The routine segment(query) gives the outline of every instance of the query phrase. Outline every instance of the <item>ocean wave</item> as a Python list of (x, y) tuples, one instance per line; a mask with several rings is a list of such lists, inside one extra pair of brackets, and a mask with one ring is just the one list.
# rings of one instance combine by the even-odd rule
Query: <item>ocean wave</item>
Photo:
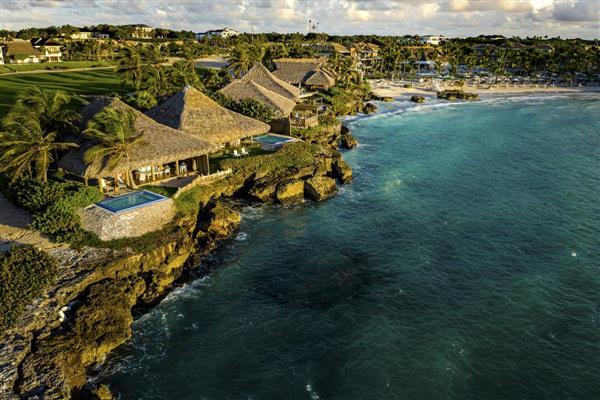
[(461, 101), (449, 102), (444, 100), (438, 99), (434, 96), (425, 96), (427, 99), (427, 103), (415, 103), (408, 100), (402, 101), (395, 101), (391, 103), (377, 102), (386, 105), (391, 105), (395, 107), (387, 107), (374, 114), (359, 114), (352, 116), (343, 117), (342, 121), (346, 122), (349, 127), (359, 127), (360, 121), (384, 118), (405, 114), (434, 112), (438, 110), (459, 107), (467, 105), (485, 104), (489, 105), (518, 103), (533, 104), (537, 104), (548, 101), (560, 101), (569, 99), (578, 100), (595, 100), (600, 99), (600, 94), (593, 92), (566, 92), (522, 93), (486, 93), (480, 94), (480, 100), (475, 102), (465, 101)]

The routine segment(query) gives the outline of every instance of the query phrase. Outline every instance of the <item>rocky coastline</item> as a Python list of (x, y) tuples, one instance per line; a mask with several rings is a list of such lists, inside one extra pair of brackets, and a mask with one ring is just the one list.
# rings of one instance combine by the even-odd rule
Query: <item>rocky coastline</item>
[(118, 250), (91, 248), (76, 250), (62, 248), (50, 254), (60, 261), (60, 278), (44, 297), (30, 305), (18, 324), (0, 336), (0, 399), (99, 399), (106, 400), (115, 398), (108, 387), (95, 385), (89, 378), (100, 368), (107, 354), (131, 337), (131, 325), (136, 314), (156, 304), (176, 286), (189, 279), (190, 273), (200, 265), (200, 260), (236, 231), (241, 219), (240, 213), (230, 205), (229, 199), (237, 199), (256, 204), (279, 204), (283, 206), (295, 206), (307, 201), (322, 201), (335, 196), (338, 184), (346, 184), (352, 180), (352, 171), (342, 158), (339, 147), (351, 148), (357, 145), (349, 130), (338, 122), (306, 141), (288, 145), (273, 155), (277, 161), (270, 164), (264, 158), (255, 164), (233, 159), (234, 174), (206, 188), (197, 198), (197, 210), (186, 216), (181, 215), (164, 231), (164, 237), (148, 251)]

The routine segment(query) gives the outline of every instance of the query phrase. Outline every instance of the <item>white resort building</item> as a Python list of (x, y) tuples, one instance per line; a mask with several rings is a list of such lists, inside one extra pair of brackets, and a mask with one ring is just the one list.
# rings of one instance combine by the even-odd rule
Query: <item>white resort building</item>
[(445, 41), (446, 37), (442, 35), (435, 36), (433, 35), (425, 35), (427, 36), (422, 36), (420, 39), (420, 44), (438, 45)]
[(62, 53), (61, 52), (61, 44), (54, 40), (49, 38), (36, 38), (31, 40), (32, 46), (40, 52), (40, 61), (53, 62), (61, 62)]
[(241, 32), (225, 27), (226, 28), (216, 30), (212, 30), (196, 34), (196, 39), (199, 40), (205, 38), (211, 39), (212, 38), (221, 38), (226, 39), (241, 34)]

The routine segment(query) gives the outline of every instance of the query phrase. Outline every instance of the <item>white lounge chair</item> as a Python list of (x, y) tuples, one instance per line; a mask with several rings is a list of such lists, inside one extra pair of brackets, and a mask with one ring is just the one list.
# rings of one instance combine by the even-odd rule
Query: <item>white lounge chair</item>
[(241, 148), (241, 155), (244, 156), (248, 156), (249, 154), (249, 153), (245, 148)]
[(102, 189), (102, 191), (107, 193), (113, 191), (114, 191), (114, 187), (109, 183), (107, 183), (104, 179), (100, 178), (100, 185)]
[(117, 185), (119, 189), (123, 189), (127, 188), (127, 186), (123, 180), (119, 175), (116, 180), (116, 185)]
[(238, 158), (242, 156), (238, 153), (238, 151), (237, 150), (233, 150), (233, 154), (234, 158)]

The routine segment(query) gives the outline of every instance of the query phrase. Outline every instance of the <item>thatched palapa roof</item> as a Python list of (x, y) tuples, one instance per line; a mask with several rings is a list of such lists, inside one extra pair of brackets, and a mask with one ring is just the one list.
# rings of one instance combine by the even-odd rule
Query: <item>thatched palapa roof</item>
[(76, 175), (88, 178), (99, 178), (123, 174), (135, 169), (151, 165), (163, 164), (195, 157), (215, 151), (219, 148), (213, 144), (159, 123), (115, 98), (101, 97), (93, 101), (82, 110), (83, 124), (87, 124), (92, 118), (105, 109), (110, 107), (119, 110), (131, 110), (136, 116), (135, 127), (142, 140), (132, 150), (130, 154), (130, 165), (125, 160), (113, 167), (109, 167), (104, 159), (87, 165), (84, 160), (85, 151), (95, 144), (94, 140), (88, 139), (81, 141), (79, 148), (70, 151), (59, 161), (59, 166), (65, 170)]
[(236, 101), (240, 101), (244, 99), (251, 98), (260, 102), (268, 107), (273, 111), (276, 118), (283, 118), (289, 116), (296, 104), (294, 101), (280, 95), (260, 85), (253, 81), (241, 80), (235, 80), (219, 91)]
[(22, 40), (15, 40), (11, 41), (8, 41), (3, 44), (6, 48), (6, 56), (10, 57), (13, 56), (26, 56), (24, 57), (33, 56), (38, 56), (42, 54), (39, 51), (33, 47), (30, 41)]
[(306, 80), (324, 64), (324, 60), (317, 58), (300, 58), (298, 59), (288, 58), (274, 60), (277, 69), (272, 73), (278, 78), (293, 85), (304, 84)]
[(253, 67), (247, 72), (241, 80), (247, 82), (252, 81), (261, 86), (286, 98), (296, 101), (300, 94), (300, 89), (276, 77), (261, 63), (255, 63)]
[(217, 144), (223, 144), (238, 140), (246, 137), (263, 134), (269, 131), (269, 125), (257, 120), (242, 115), (222, 107), (203, 93), (189, 86), (174, 95), (162, 104), (151, 109), (145, 114), (155, 120), (170, 127), (183, 131), (201, 139)]
[(326, 71), (321, 69), (313, 74), (305, 81), (305, 85), (310, 86), (322, 87), (326, 89), (331, 87), (335, 85), (335, 79)]

